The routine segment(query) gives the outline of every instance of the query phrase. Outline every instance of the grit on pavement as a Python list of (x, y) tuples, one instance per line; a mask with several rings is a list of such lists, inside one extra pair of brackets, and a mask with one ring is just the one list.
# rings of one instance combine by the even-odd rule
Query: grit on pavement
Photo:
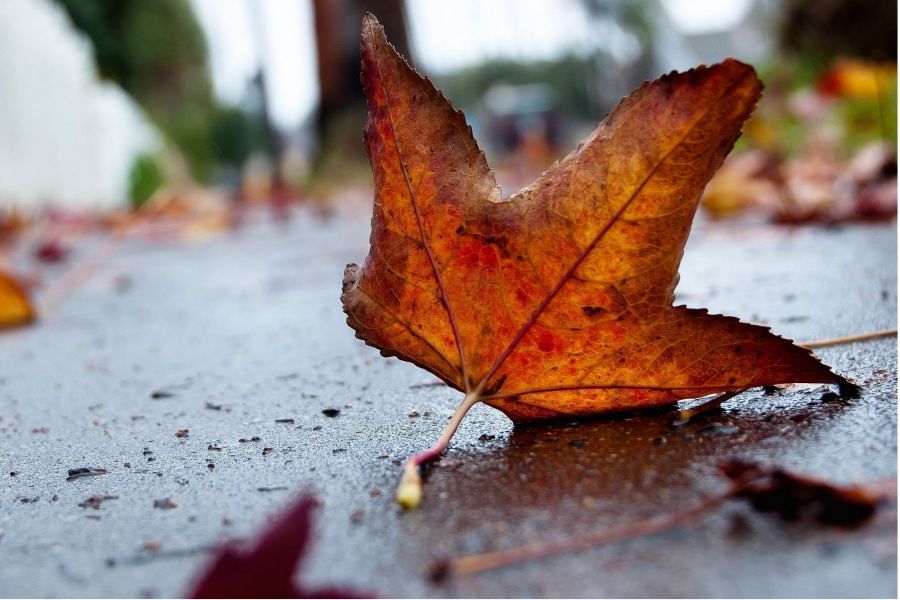
[[(897, 595), (895, 502), (859, 528), (843, 529), (808, 523), (787, 523), (735, 500), (669, 532), (438, 583), (427, 578), (428, 567), (437, 559), (564, 538), (686, 508), (727, 485), (714, 466), (726, 457), (756, 460), (839, 483), (875, 482), (896, 477), (896, 339), (888, 338), (816, 350), (822, 360), (863, 387), (861, 398), (841, 401), (824, 385), (794, 385), (768, 395), (754, 388), (679, 429), (665, 411), (517, 429), (501, 413), (480, 405), (466, 418), (450, 449), (428, 474), (420, 509), (401, 511), (392, 498), (405, 458), (433, 444), (462, 396), (411, 364), (381, 357), (346, 326), (339, 299), (343, 267), (366, 256), (370, 217), (363, 210), (341, 211), (327, 219), (302, 208), (286, 223), (256, 217), (241, 229), (204, 242), (176, 243), (133, 238), (37, 324), (0, 333), (0, 593), (5, 596), (183, 596), (219, 540), (250, 537), (305, 489), (320, 497), (315, 540), (299, 572), (309, 584), (340, 583), (384, 597), (401, 596), (892, 596)], [(768, 325), (779, 335), (802, 341), (896, 327), (896, 224), (785, 228), (758, 224), (697, 222), (685, 253), (676, 301)], [(107, 473), (66, 481), (70, 468), (104, 468)], [(109, 495), (94, 508), (86, 499)]]

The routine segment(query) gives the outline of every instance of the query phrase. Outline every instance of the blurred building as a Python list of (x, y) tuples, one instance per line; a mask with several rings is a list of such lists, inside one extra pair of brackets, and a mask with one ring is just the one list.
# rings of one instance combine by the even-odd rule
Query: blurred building
[(655, 60), (659, 73), (674, 69), (684, 70), (700, 64), (710, 64), (731, 56), (752, 64), (767, 60), (775, 50), (778, 40), (775, 34), (784, 6), (780, 1), (764, 0), (661, 0), (661, 10), (654, 11), (653, 32), (656, 54)]
[(116, 85), (101, 81), (97, 75), (90, 44), (75, 31), (65, 13), (49, 0), (1, 0), (0, 5), (0, 200), (0, 205), (35, 205), (46, 202), (63, 205), (103, 208), (127, 205), (129, 174), (138, 155), (159, 149), (160, 137), (135, 102)]

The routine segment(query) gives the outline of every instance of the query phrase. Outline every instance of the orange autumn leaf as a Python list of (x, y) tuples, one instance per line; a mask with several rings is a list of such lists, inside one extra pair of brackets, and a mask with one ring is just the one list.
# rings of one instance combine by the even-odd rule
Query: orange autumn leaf
[(364, 133), (376, 187), (369, 253), (363, 266), (349, 265), (344, 275), (342, 300), (348, 323), (367, 344), (426, 369), (466, 395), (466, 406), (483, 401), (519, 421), (593, 414), (669, 404), (681, 399), (784, 382), (848, 383), (803, 349), (761, 327), (672, 304), (681, 257), (701, 192), (735, 142), (763, 87), (751, 67), (734, 60), (669, 75), (645, 84), (620, 103), (585, 142), (519, 193), (504, 199), (462, 113), (397, 54), (371, 14), (362, 22), (362, 80), (370, 110)]
[(22, 286), (10, 275), (0, 271), (0, 329), (29, 323), (36, 317), (31, 304)]

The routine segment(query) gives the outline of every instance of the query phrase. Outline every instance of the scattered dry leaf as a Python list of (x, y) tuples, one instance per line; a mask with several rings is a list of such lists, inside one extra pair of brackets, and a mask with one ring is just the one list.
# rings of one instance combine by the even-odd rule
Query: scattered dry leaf
[(811, 519), (822, 523), (847, 526), (859, 524), (873, 515), (879, 503), (885, 498), (882, 492), (868, 487), (848, 485), (844, 486), (801, 475), (776, 467), (765, 467), (756, 463), (733, 460), (720, 463), (720, 470), (731, 479), (751, 481), (735, 493), (735, 497), (747, 498), (758, 511), (774, 512), (787, 520)]
[(728, 218), (749, 209), (766, 209), (773, 210), (786, 202), (782, 188), (783, 182), (778, 159), (769, 153), (751, 150), (729, 157), (712, 179), (704, 191), (701, 199), (702, 205), (713, 218)]
[(98, 511), (104, 501), (117, 499), (120, 497), (113, 495), (93, 495), (77, 505), (80, 507), (85, 508), (91, 508)]
[(46, 263), (59, 263), (65, 261), (69, 253), (69, 249), (58, 239), (52, 238), (45, 240), (38, 244), (34, 251), (34, 256), (40, 261)]
[(249, 547), (232, 542), (221, 547), (212, 563), (199, 578), (189, 596), (195, 598), (362, 598), (371, 596), (346, 587), (331, 587), (313, 588), (294, 581), (294, 574), (298, 564), (307, 552), (312, 536), (312, 512), (316, 505), (314, 497), (307, 496), (302, 498), (268, 526), (253, 545)]
[(23, 286), (10, 274), (0, 271), (0, 329), (30, 323), (35, 317), (35, 311)]

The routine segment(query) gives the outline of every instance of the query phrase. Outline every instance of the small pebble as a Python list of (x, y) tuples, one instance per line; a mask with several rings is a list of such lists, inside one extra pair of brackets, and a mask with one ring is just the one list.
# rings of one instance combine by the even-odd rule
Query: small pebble
[(106, 474), (107, 470), (103, 468), (87, 467), (68, 469), (68, 476), (65, 480), (69, 481), (84, 477)]

